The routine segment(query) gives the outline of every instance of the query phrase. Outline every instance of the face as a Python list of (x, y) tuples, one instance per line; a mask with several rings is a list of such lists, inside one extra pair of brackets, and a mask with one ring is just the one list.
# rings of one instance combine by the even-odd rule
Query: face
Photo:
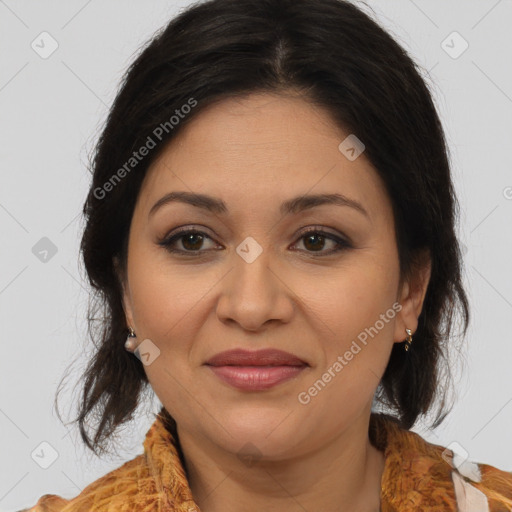
[[(135, 329), (138, 344), (144, 340), (147, 354), (144, 368), (154, 392), (181, 428), (235, 454), (249, 441), (271, 460), (316, 450), (369, 414), (373, 396), (387, 364), (393, 344), (405, 340), (405, 327), (415, 331), (425, 289), (406, 282), (401, 286), (391, 202), (378, 175), (363, 153), (352, 161), (337, 147), (348, 135), (333, 123), (328, 113), (298, 97), (254, 93), (242, 99), (229, 99), (202, 111), (171, 143), (151, 166), (141, 188), (130, 228), (124, 301), (127, 323)], [(212, 367), (206, 363), (215, 355), (231, 349), (279, 349), (297, 357), (301, 364), (265, 368)], [(159, 201), (172, 192), (207, 195), (224, 206), (209, 210), (205, 202)], [(304, 201), (310, 195), (338, 195), (337, 203)], [(252, 378), (261, 385), (242, 385)]]

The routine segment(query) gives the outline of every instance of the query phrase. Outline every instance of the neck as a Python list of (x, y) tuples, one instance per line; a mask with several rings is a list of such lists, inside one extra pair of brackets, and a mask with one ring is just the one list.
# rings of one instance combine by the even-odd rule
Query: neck
[(380, 507), (380, 485), (384, 467), (384, 455), (371, 444), (368, 435), (369, 413), (362, 416), (327, 443), (311, 445), (311, 451), (303, 451), (300, 455), (280, 460), (250, 459), (240, 460), (237, 454), (223, 449), (209, 439), (178, 428), (178, 436), (185, 462), (188, 480), (193, 495), (202, 512), (276, 511), (285, 512), (289, 511), (318, 510), (362, 512), (377, 512)]

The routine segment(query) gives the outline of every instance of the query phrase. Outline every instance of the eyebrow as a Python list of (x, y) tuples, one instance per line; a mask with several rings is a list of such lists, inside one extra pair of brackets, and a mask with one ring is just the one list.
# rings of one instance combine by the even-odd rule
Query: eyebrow
[[(360, 212), (369, 219), (370, 217), (368, 213), (360, 203), (341, 194), (336, 193), (334, 194), (319, 194), (299, 196), (288, 200), (282, 203), (280, 210), (282, 215), (296, 214), (302, 211), (323, 205), (332, 205), (350, 207)], [(148, 216), (152, 215), (160, 208), (165, 205), (175, 202), (185, 203), (217, 214), (224, 215), (228, 213), (228, 209), (226, 203), (219, 198), (203, 194), (180, 191), (174, 191), (165, 195), (156, 202), (150, 210)]]

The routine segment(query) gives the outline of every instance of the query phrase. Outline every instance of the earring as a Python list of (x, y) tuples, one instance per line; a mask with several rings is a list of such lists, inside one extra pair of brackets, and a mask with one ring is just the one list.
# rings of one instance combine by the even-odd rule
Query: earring
[(129, 329), (129, 333), (126, 339), (125, 344), (125, 349), (129, 352), (133, 352), (135, 348), (135, 343), (134, 339), (136, 335), (134, 331), (130, 326)]
[(405, 345), (404, 347), (405, 351), (409, 351), (410, 348), (412, 344), (412, 332), (411, 330), (406, 328), (407, 337), (405, 341)]

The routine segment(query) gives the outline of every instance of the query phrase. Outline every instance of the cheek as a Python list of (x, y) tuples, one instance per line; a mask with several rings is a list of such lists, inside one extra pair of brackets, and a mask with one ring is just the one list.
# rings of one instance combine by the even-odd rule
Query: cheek
[(367, 264), (361, 262), (346, 269), (330, 272), (328, 277), (320, 281), (317, 278), (304, 296), (308, 308), (328, 327), (328, 331), (335, 340), (351, 338), (357, 336), (359, 332), (372, 325), (379, 319), (381, 314), (385, 314), (395, 302), (397, 290), (398, 276), (394, 268), (383, 269), (380, 265)]
[[(314, 311), (318, 326), (323, 326), (321, 341), (324, 355), (318, 375), (330, 369), (337, 375), (332, 387), (343, 393), (362, 392), (366, 385), (370, 393), (383, 374), (393, 346), (393, 337), (395, 320), (399, 306), (396, 300), (399, 272), (398, 265), (392, 257), (385, 264), (382, 256), (367, 255), (346, 269), (333, 274), (323, 288), (323, 294), (317, 291), (316, 295), (309, 295), (308, 306)], [(337, 365), (337, 372), (331, 368), (337, 361), (343, 366)]]
[(177, 413), (180, 409), (180, 404), (187, 403), (191, 395), (197, 395), (200, 391), (196, 386), (192, 373), (194, 369), (190, 359), (195, 340), (199, 339), (201, 326), (206, 320), (206, 303), (208, 293), (217, 280), (211, 278), (198, 266), (172, 265), (163, 258), (141, 248), (139, 252), (134, 249), (128, 271), (138, 341), (149, 338), (159, 349), (159, 356), (150, 364), (143, 367), (152, 388), (171, 413)]
[(214, 279), (209, 278), (203, 266), (191, 264), (171, 264), (170, 259), (163, 248), (134, 248), (129, 268), (130, 288), (134, 305), (135, 322), (144, 330), (144, 336), (163, 341), (172, 338), (184, 327), (189, 327), (198, 321), (191, 322), (190, 317), (197, 313), (201, 307), (202, 300), (215, 283)]

